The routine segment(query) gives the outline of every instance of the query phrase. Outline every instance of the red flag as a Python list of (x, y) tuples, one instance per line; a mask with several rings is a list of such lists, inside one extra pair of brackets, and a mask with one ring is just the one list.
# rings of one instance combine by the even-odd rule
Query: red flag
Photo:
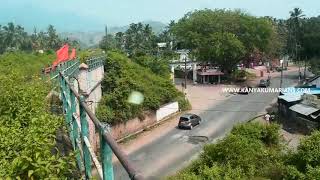
[(68, 44), (66, 44), (62, 47), (57, 51), (56, 50), (57, 59), (53, 62), (53, 66), (55, 66), (60, 63), (68, 60), (69, 59), (69, 55), (68, 54), (69, 48)]
[(75, 59), (76, 57), (76, 50), (77, 49), (73, 48), (71, 53), (69, 57), (69, 59)]

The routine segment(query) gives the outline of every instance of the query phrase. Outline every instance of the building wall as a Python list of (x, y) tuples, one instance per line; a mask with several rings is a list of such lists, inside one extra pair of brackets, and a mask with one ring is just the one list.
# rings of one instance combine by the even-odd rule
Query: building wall
[(114, 139), (118, 140), (132, 134), (136, 133), (145, 129), (150, 126), (155, 125), (155, 124), (176, 114), (179, 110), (178, 102), (175, 102), (168, 104), (160, 108), (155, 112), (145, 112), (143, 121), (137, 117), (126, 122), (115, 125), (111, 127), (111, 135), (112, 135)]
[(174, 103), (170, 103), (163, 106), (159, 108), (156, 112), (156, 120), (159, 121), (166, 117), (179, 111), (179, 107), (178, 102), (172, 102)]

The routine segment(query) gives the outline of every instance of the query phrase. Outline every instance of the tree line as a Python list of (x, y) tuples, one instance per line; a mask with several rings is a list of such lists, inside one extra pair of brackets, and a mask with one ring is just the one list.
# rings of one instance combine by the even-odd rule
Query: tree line
[[(169, 42), (173, 42), (173, 36), (171, 33), (171, 27), (174, 23), (173, 21), (159, 34), (154, 33), (151, 26), (149, 24), (135, 23), (130, 24), (128, 29), (124, 32), (118, 32), (114, 34), (107, 34), (107, 31), (101, 42), (99, 43), (99, 47), (105, 50), (116, 50), (114, 49), (120, 50), (125, 53), (130, 57), (137, 57), (147, 55), (157, 56), (162, 55), (162, 57), (167, 57), (172, 55), (173, 44)], [(165, 46), (160, 48), (158, 47), (157, 43), (165, 43)]]
[(52, 50), (55, 51), (64, 44), (67, 43), (72, 46), (79, 49), (80, 46), (78, 41), (59, 37), (56, 30), (53, 25), (49, 25), (46, 31), (39, 31), (35, 28), (32, 34), (27, 33), (23, 27), (19, 25), (15, 25), (15, 24), (11, 22), (6, 25), (0, 25), (0, 54), (9, 51), (36, 51), (41, 50), (48, 51)]
[[(230, 73), (236, 69), (236, 65), (243, 61), (244, 65), (256, 60), (266, 62), (287, 56), (296, 61), (315, 59), (319, 57), (320, 37), (320, 17), (304, 17), (302, 9), (296, 8), (291, 11), (289, 19), (277, 19), (269, 16), (263, 17), (256, 17), (239, 10), (212, 9), (196, 10), (188, 13), (183, 17), (177, 21), (171, 21), (165, 30), (159, 34), (155, 34), (150, 26), (141, 23), (131, 24), (126, 32), (119, 32), (115, 34), (107, 34), (100, 43), (100, 47), (104, 49), (117, 49), (123, 51), (130, 57), (146, 55), (158, 56), (160, 52), (167, 56), (173, 57), (174, 50), (183, 49), (187, 49), (191, 50), (191, 55), (199, 61), (209, 62), (218, 66), (225, 72)], [(159, 48), (156, 44), (160, 42), (166, 43), (166, 48)]]

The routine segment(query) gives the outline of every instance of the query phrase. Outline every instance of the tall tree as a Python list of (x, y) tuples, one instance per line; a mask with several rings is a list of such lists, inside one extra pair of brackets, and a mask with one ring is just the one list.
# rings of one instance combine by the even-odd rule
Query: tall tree
[[(214, 10), (206, 9), (204, 10), (199, 10), (188, 13), (173, 26), (172, 31), (177, 38), (179, 48), (184, 48), (191, 49), (193, 54), (195, 55), (198, 60), (212, 63), (220, 66), (230, 72), (234, 69), (235, 65), (242, 59), (245, 60), (252, 57), (256, 52), (263, 52), (268, 53), (271, 42), (271, 37), (273, 33), (276, 33), (272, 24), (267, 18), (256, 18), (240, 11), (222, 10)], [(230, 65), (233, 69), (228, 69), (225, 65), (225, 61), (230, 61)], [(212, 46), (217, 47), (217, 52), (213, 51)], [(222, 50), (227, 50), (231, 52), (222, 53)], [(234, 54), (229, 54), (233, 51), (237, 52)], [(217, 42), (218, 46), (213, 42)], [(237, 58), (233, 55), (237, 54)]]
[(59, 48), (61, 44), (61, 42), (56, 32), (56, 30), (53, 25), (49, 25), (47, 31), (48, 38), (47, 41), (48, 41), (47, 44), (49, 49), (51, 49), (55, 50)]
[(302, 19), (304, 16), (303, 11), (299, 8), (295, 8), (291, 11), (290, 12), (290, 17), (288, 20), (288, 28), (289, 32), (288, 43), (288, 50), (291, 57), (294, 57), (294, 60), (298, 60), (299, 51), (302, 49), (302, 45), (301, 41), (302, 37)]

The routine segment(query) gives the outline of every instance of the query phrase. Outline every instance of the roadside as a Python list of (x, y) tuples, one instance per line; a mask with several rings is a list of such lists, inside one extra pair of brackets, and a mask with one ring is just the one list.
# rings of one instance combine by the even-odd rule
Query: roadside
[[(211, 107), (233, 96), (232, 94), (222, 92), (222, 88), (231, 88), (236, 86), (234, 85), (226, 85), (222, 84), (218, 85), (193, 85), (192, 81), (188, 81), (187, 86), (187, 97), (190, 102), (192, 106), (192, 110), (188, 111), (190, 113), (200, 114)], [(156, 125), (148, 130), (144, 131), (126, 139), (119, 144), (127, 155), (137, 150), (146, 145), (151, 143), (165, 135), (177, 126), (177, 118), (183, 113), (180, 113)], [(281, 72), (272, 72), (269, 74), (266, 73), (266, 69), (251, 69), (250, 73), (256, 74), (256, 77), (253, 79), (249, 79), (247, 83), (249, 83), (254, 86), (255, 86), (259, 83), (260, 79), (265, 79), (269, 75), (273, 78), (281, 76)], [(297, 71), (299, 67), (290, 66), (284, 73)], [(180, 83), (177, 83), (176, 87), (178, 90), (182, 90)], [(260, 78), (260, 71), (263, 71), (264, 76)], [(276, 97), (273, 101), (273, 104), (276, 100)], [(263, 114), (264, 112), (259, 113)]]
[[(269, 75), (272, 78), (279, 77), (281, 76), (281, 72), (274, 71), (270, 71), (270, 73), (268, 73), (266, 68), (261, 66), (260, 66), (253, 69), (246, 69), (247, 72), (257, 75), (256, 76), (254, 79), (248, 79), (246, 83), (250, 86), (254, 87), (257, 83), (258, 84), (261, 79), (267, 79)], [(295, 72), (299, 70), (299, 67), (295, 66), (289, 66), (287, 70), (283, 71), (283, 73), (284, 75), (289, 72)], [(261, 70), (263, 73), (263, 77), (261, 77)], [(303, 68), (301, 68), (301, 72), (303, 72)]]
[[(210, 96), (212, 94), (219, 94), (214, 91), (204, 92), (201, 87), (199, 92), (201, 96), (207, 98), (200, 98), (209, 103), (214, 101), (214, 105), (205, 109), (194, 109), (193, 112), (198, 111), (201, 113), (197, 113), (203, 120), (200, 126), (196, 126), (192, 131), (188, 130), (180, 130), (176, 128), (177, 124), (177, 120), (174, 121), (170, 130), (165, 132), (166, 133), (158, 132), (162, 135), (157, 134), (158, 138), (154, 138), (150, 143), (135, 148), (133, 152), (128, 153), (129, 158), (135, 166), (139, 167), (139, 171), (143, 172), (146, 179), (159, 179), (159, 177), (167, 176), (176, 172), (202, 150), (204, 143), (200, 142), (194, 142), (194, 137), (207, 137), (209, 142), (222, 137), (231, 130), (234, 125), (240, 123), (244, 123), (263, 112), (268, 105), (277, 97), (278, 93), (269, 93), (262, 95), (259, 93), (251, 93), (247, 95), (238, 95), (228, 94), (225, 100)], [(288, 87), (297, 82), (297, 72), (286, 73), (283, 80), (284, 87)], [(114, 163), (114, 171), (116, 179), (128, 179), (126, 173), (119, 163)], [(277, 77), (272, 79), (271, 87), (278, 87), (280, 83), (280, 78)], [(202, 87), (210, 88), (218, 86), (216, 85), (203, 85)], [(202, 104), (200, 102), (200, 107), (207, 107)]]
[[(187, 112), (199, 114), (202, 111), (209, 108), (211, 106), (213, 106), (218, 103), (225, 100), (231, 96), (230, 94), (226, 93), (222, 93), (222, 88), (229, 87), (232, 85), (226, 85), (204, 86), (193, 86), (190, 81), (187, 87), (187, 97), (192, 105), (192, 110)], [(183, 113), (179, 113), (147, 131), (144, 131), (138, 134), (133, 138), (127, 139), (120, 143), (120, 145), (126, 154), (129, 154), (140, 148), (145, 145), (150, 143), (166, 134), (177, 126), (177, 118)]]

